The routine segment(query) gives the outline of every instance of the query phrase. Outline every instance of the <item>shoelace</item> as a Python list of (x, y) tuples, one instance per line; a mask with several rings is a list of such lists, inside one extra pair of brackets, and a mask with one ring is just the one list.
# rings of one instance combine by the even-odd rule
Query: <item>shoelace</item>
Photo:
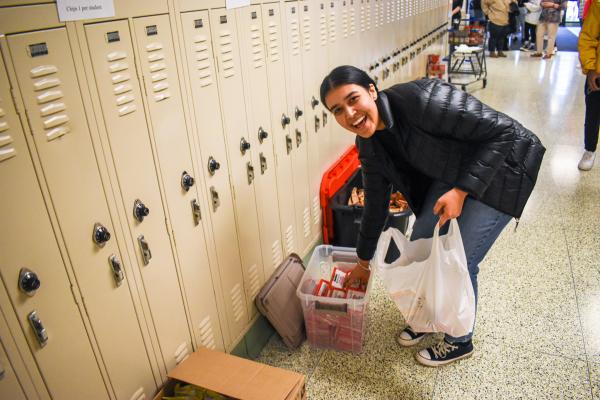
[(448, 354), (450, 351), (458, 349), (458, 346), (452, 344), (447, 342), (445, 340), (435, 345), (431, 348), (431, 349), (433, 353), (436, 358), (445, 358)]

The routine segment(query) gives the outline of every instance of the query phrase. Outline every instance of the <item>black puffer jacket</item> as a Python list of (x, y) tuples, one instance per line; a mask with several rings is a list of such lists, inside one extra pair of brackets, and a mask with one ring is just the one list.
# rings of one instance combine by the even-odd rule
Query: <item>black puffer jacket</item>
[[(357, 246), (359, 258), (371, 260), (388, 211), (388, 205), (391, 184), (406, 197), (414, 213), (418, 216), (429, 186), (433, 180), (438, 180), (468, 192), (470, 196), (498, 210), (515, 217), (520, 217), (535, 184), (545, 149), (537, 137), (515, 120), (486, 106), (473, 96), (439, 80), (424, 79), (394, 86), (379, 93), (377, 104), (380, 116), (387, 127), (386, 132), (378, 132), (369, 139), (357, 137), (356, 142), (362, 167), (366, 201)], [(381, 134), (393, 135), (384, 142), (377, 137)]]

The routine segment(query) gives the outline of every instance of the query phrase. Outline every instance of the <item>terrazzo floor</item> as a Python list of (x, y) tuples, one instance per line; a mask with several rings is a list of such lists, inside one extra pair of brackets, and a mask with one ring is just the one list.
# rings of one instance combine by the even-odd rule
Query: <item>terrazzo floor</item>
[(465, 399), (600, 399), (600, 210), (600, 164), (589, 172), (581, 173), (577, 168), (583, 145), (584, 98), (582, 93), (584, 77), (578, 68), (577, 53), (560, 53), (550, 61), (535, 60), (517, 50), (504, 59), (488, 59), (488, 84), (484, 90), (478, 82), (467, 90), (489, 105), (517, 119), (539, 136), (547, 150), (537, 184), (516, 232), (514, 221), (506, 228), (482, 264), (479, 276), (479, 306), (474, 340), (475, 352), (472, 357), (441, 368), (422, 367), (413, 359), (416, 350), (434, 342), (439, 337), (430, 337), (418, 348), (404, 349), (395, 344), (395, 336), (404, 326), (403, 319), (378, 280), (374, 281), (364, 351), (358, 355), (311, 348), (307, 343), (295, 351), (289, 351), (275, 334), (257, 360), (306, 374), (308, 399)]

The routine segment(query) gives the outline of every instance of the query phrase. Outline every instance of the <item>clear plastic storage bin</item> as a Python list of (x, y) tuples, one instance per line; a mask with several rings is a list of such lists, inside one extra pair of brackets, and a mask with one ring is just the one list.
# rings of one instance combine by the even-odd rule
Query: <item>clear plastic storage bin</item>
[(302, 305), (308, 340), (310, 344), (316, 347), (328, 348), (357, 353), (361, 351), (367, 322), (367, 313), (372, 277), (369, 281), (363, 298), (338, 298), (318, 296), (313, 294), (317, 286), (321, 280), (330, 281), (334, 267), (346, 271), (352, 270), (356, 264), (357, 256), (354, 248), (335, 247), (330, 245), (320, 245), (315, 248), (297, 291), (298, 296)]

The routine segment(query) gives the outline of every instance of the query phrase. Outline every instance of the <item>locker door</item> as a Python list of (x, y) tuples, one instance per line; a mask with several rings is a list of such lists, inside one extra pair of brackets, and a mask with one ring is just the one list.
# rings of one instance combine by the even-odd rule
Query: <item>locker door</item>
[(273, 146), (271, 119), (263, 26), (260, 6), (250, 6), (238, 10), (236, 16), (238, 27), (243, 81), (246, 95), (245, 99), (249, 131), (250, 135), (248, 139), (252, 147), (253, 164), (258, 166), (255, 175), (255, 189), (260, 231), (260, 242), (264, 264), (264, 275), (267, 280), (283, 259), (279, 213), (279, 207), (277, 199), (273, 194), (277, 192)]
[[(0, 62), (0, 181), (2, 185), (2, 195), (0, 199), (0, 224), (5, 233), (0, 241), (0, 273), (14, 311), (51, 396), (58, 399), (82, 399), (87, 398), (108, 399), (109, 395), (105, 386), (80, 313), (71, 291), (71, 284), (67, 275), (49, 219), (26, 143), (24, 133), (11, 98), (10, 88), (4, 62)], [(30, 296), (19, 290), (21, 271), (24, 267), (36, 275), (40, 283), (39, 289)], [(21, 72), (29, 78), (32, 68), (25, 68), (25, 64), (19, 64)], [(35, 285), (35, 276), (29, 275), (31, 284), (23, 287), (33, 289)], [(29, 57), (24, 48), (10, 48), (13, 55), (17, 49), (23, 50), (23, 57)], [(33, 109), (27, 113), (33, 118), (37, 116)], [(34, 131), (35, 136), (44, 135), (44, 131)], [(54, 39), (52, 32), (47, 32), (48, 40)], [(56, 51), (55, 46), (49, 46), (49, 51)], [(36, 329), (30, 320), (36, 322)], [(31, 90), (31, 82), (26, 90)], [(86, 237), (92, 235), (88, 230)]]
[[(318, 44), (315, 57), (318, 61), (317, 68), (317, 86), (314, 90), (318, 93), (316, 97), (319, 102), (317, 109), (316, 115), (321, 121), (321, 126), (319, 129), (318, 139), (319, 155), (319, 175), (320, 177), (329, 166), (333, 160), (331, 145), (331, 135), (332, 119), (324, 104), (320, 103), (320, 86), (322, 79), (331, 71), (328, 62), (329, 47), (327, 21), (327, 2), (322, 0), (313, 5), (313, 12), (317, 11), (318, 17), (318, 42), (315, 37), (314, 41)], [(363, 50), (358, 43), (356, 50), (359, 56), (362, 56)]]
[(208, 200), (211, 204), (209, 216), (212, 222), (212, 230), (216, 251), (222, 290), (229, 329), (231, 337), (227, 346), (241, 334), (248, 320), (248, 315), (245, 302), (243, 277), (238, 244), (238, 234), (236, 230), (233, 202), (229, 178), (230, 174), (223, 130), (221, 109), (218, 101), (219, 95), (213, 55), (208, 11), (181, 13), (181, 19), (185, 44), (185, 57), (188, 68), (189, 89), (192, 100), (196, 131), (199, 141), (200, 152), (203, 162), (203, 171), (207, 189)]
[(197, 344), (210, 348), (224, 350), (220, 328), (205, 238), (201, 221), (200, 206), (197, 185), (182, 187), (182, 180), (186, 175), (195, 176), (190, 153), (191, 147), (188, 140), (178, 79), (170, 25), (168, 15), (134, 18), (136, 38), (149, 112), (149, 118), (154, 136), (173, 232), (182, 277), (183, 287), (190, 315), (193, 334)]
[[(161, 355), (168, 371), (191, 353), (191, 341), (176, 269), (165, 224), (165, 218), (141, 99), (140, 84), (137, 77), (129, 28), (127, 20), (85, 25), (86, 37), (106, 131), (118, 179), (123, 205), (127, 213), (127, 222), (137, 257), (140, 273), (160, 345)], [(140, 221), (132, 211), (137, 207), (139, 201), (149, 209), (149, 214)], [(150, 69), (154, 72), (161, 72), (166, 64), (159, 61)]]
[(290, 132), (293, 142), (292, 162), (293, 180), (293, 186), (296, 208), (295, 212), (298, 242), (301, 254), (306, 254), (310, 245), (311, 233), (310, 209), (308, 171), (308, 163), (307, 145), (304, 112), (304, 100), (301, 42), (299, 2), (293, 1), (284, 4), (283, 22), (285, 35), (284, 42), (285, 46), (286, 68), (288, 87), (288, 112), (286, 113), (290, 120)]
[(283, 58), (280, 7), (278, 3), (262, 4), (263, 27), (267, 44), (267, 67), (269, 96), (271, 108), (271, 122), (273, 137), (273, 143), (276, 162), (277, 193), (280, 215), (281, 234), (284, 253), (288, 255), (293, 252), (300, 253), (297, 237), (297, 229), (295, 219), (295, 207), (294, 189), (290, 190), (290, 183), (293, 182), (292, 165), (293, 140), (290, 133), (289, 125), (282, 123), (282, 117), (288, 114), (288, 104), (286, 96), (286, 77)]
[[(328, 40), (329, 56), (329, 71), (342, 64), (338, 61), (343, 57), (340, 54), (344, 49), (340, 38), (342, 34), (338, 34), (339, 25), (338, 10), (341, 5), (341, 1), (337, 3), (331, 0), (326, 3), (327, 15)], [(330, 137), (332, 158), (335, 160), (340, 151), (344, 133), (341, 127), (336, 123), (332, 123)]]
[[(237, 29), (234, 10), (214, 9), (209, 11), (213, 44), (217, 61), (220, 96), (223, 112), (224, 129), (233, 188), (237, 227), (244, 280), (245, 295), (248, 314), (251, 317), (255, 315), (254, 299), (264, 282), (264, 272), (260, 241), (257, 207), (255, 194), (254, 177), (259, 174), (260, 166), (252, 163), (252, 153), (255, 149), (251, 147), (250, 135), (247, 127)], [(249, 147), (244, 148), (245, 143), (250, 143)]]
[(14, 400), (28, 400), (23, 390), (8, 358), (6, 351), (3, 346), (4, 338), (0, 337), (0, 398)]
[(311, 228), (310, 240), (317, 240), (321, 230), (321, 214), (319, 194), (320, 190), (321, 172), (319, 163), (321, 150), (319, 146), (319, 139), (322, 114), (319, 106), (319, 86), (322, 78), (320, 65), (321, 61), (317, 58), (319, 54), (318, 31), (318, 8), (316, 2), (302, 1), (298, 4), (300, 8), (302, 55), (304, 86), (304, 102), (303, 107), (305, 111), (308, 166), (309, 194), (311, 216), (310, 220)]

